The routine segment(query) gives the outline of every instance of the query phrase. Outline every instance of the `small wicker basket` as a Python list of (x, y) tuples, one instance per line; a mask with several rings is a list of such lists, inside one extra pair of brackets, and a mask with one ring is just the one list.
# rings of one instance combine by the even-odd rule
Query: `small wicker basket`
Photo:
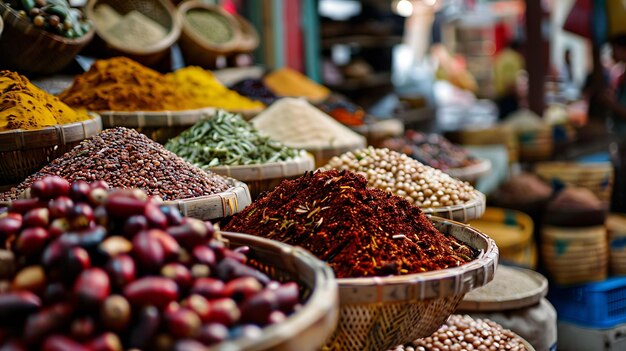
[[(60, 71), (68, 65), (74, 58), (92, 39), (94, 35), (93, 27), (84, 35), (78, 38), (66, 38), (35, 27), (29, 20), (21, 18), (18, 13), (2, 0), (0, 4), (0, 16), (4, 20), (0, 20), (0, 54), (0, 66), (22, 72), (37, 74), (52, 74)], [(4, 23), (4, 30), (2, 30), (2, 23)]]
[(584, 163), (576, 162), (567, 162), (555, 161), (553, 162), (542, 162), (535, 165), (534, 172), (540, 177), (548, 182), (555, 181), (568, 185), (587, 188), (597, 195), (599, 199), (609, 206), (611, 199), (614, 177), (614, 170), (611, 162)]
[(283, 322), (264, 328), (261, 337), (253, 339), (237, 339), (221, 343), (208, 349), (207, 351), (270, 351), (289, 351), (293, 350), (304, 351), (311, 351), (318, 350), (325, 340), (335, 329), (338, 318), (338, 295), (337, 284), (331, 269), (305, 250), (262, 238), (243, 234), (222, 232), (222, 239), (232, 248), (243, 246), (249, 246), (251, 250), (249, 255), (251, 264), (274, 279), (281, 281), (290, 280), (296, 281), (302, 289), (302, 296), (305, 301), (302, 308), (289, 317)]
[(211, 195), (185, 199), (166, 201), (163, 203), (176, 206), (184, 216), (197, 218), (203, 220), (208, 220), (219, 219), (231, 216), (241, 211), (247, 206), (251, 204), (252, 200), (248, 188), (246, 184), (233, 179), (229, 179), (232, 187), (223, 192)]
[(444, 172), (453, 177), (461, 180), (466, 181), (473, 185), (482, 177), (487, 175), (491, 172), (492, 166), (490, 159), (478, 159), (477, 162), (464, 167), (447, 169)]
[(362, 278), (338, 278), (340, 301), (340, 318), (338, 328), (326, 344), (325, 350), (364, 351), (375, 351), (386, 350), (396, 345), (405, 344), (419, 338), (431, 335), (454, 311), (467, 292), (490, 282), (494, 276), (498, 259), (498, 248), (493, 240), (467, 225), (436, 217), (430, 217), (438, 230), (451, 235), (468, 245), (481, 251), (479, 256), (471, 262), (459, 267), (401, 276)]
[[(103, 53), (109, 56), (121, 55), (130, 57), (131, 59), (148, 66), (155, 66), (170, 53), (170, 48), (179, 38), (181, 31), (181, 20), (175, 8), (169, 0), (89, 0), (85, 9), (86, 16), (92, 20), (97, 35), (91, 48), (98, 53)], [(148, 47), (144, 48), (125, 46), (121, 45), (105, 31), (95, 25), (94, 16), (94, 9), (101, 4), (106, 4), (122, 15), (134, 10), (138, 11), (163, 26), (167, 31), (167, 35), (157, 43)]]
[(81, 141), (98, 133), (103, 129), (100, 117), (96, 114), (92, 114), (93, 118), (86, 121), (43, 128), (38, 130), (13, 130), (0, 133), (0, 185), (6, 185), (18, 183), (50, 162), (70, 150)]
[(477, 190), (474, 190), (474, 193), (471, 199), (466, 203), (459, 205), (439, 207), (419, 207), (426, 214), (432, 215), (465, 223), (470, 220), (480, 218), (484, 214), (486, 207), (486, 199), (485, 195)]
[(248, 53), (254, 51), (258, 46), (260, 42), (259, 35), (255, 27), (248, 21), (242, 16), (237, 14), (233, 14), (233, 16), (239, 25), (241, 32), (241, 37), (235, 53)]

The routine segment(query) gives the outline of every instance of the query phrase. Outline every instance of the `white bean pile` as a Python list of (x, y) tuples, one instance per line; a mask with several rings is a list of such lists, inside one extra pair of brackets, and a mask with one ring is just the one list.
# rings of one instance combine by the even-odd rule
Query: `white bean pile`
[(383, 148), (368, 147), (360, 150), (333, 157), (323, 169), (327, 170), (333, 168), (341, 170), (345, 169), (364, 175), (368, 182), (368, 186), (383, 190), (405, 198), (410, 202), (420, 207), (436, 208), (463, 204), (471, 200), (474, 195), (474, 189), (469, 183), (460, 181), (437, 169), (425, 165), (405, 154)]
[(488, 319), (474, 319), (467, 315), (452, 315), (445, 324), (429, 337), (418, 339), (412, 342), (411, 345), (395, 347), (387, 351), (470, 351), (474, 350), (487, 351), (525, 351), (527, 350), (522, 340), (511, 331)]

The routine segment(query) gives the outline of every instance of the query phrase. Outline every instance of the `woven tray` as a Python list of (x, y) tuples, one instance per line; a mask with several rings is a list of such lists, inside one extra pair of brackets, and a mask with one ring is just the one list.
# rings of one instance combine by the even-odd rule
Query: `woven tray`
[(209, 220), (228, 217), (234, 215), (242, 210), (252, 202), (249, 190), (246, 184), (235, 180), (231, 180), (233, 186), (224, 192), (216, 194), (187, 199), (166, 201), (163, 203), (176, 206), (184, 216), (192, 217), (204, 220)]
[(436, 216), (461, 222), (466, 222), (472, 219), (480, 218), (484, 214), (486, 207), (486, 199), (485, 195), (477, 190), (474, 190), (474, 195), (471, 200), (461, 205), (448, 206), (435, 208), (419, 207), (426, 214), (432, 215)]
[(303, 297), (306, 301), (301, 308), (283, 322), (265, 328), (259, 338), (251, 338), (237, 339), (221, 343), (209, 348), (207, 351), (263, 351), (267, 350), (280, 351), (311, 351), (318, 350), (326, 338), (332, 333), (336, 326), (338, 318), (338, 299), (337, 286), (332, 270), (305, 250), (259, 237), (236, 233), (222, 232), (221, 236), (231, 248), (243, 246), (249, 246), (251, 250), (249, 255), (251, 264), (267, 274), (271, 277), (280, 281), (289, 280), (296, 280), (302, 288)]
[(245, 182), (250, 190), (251, 197), (254, 199), (262, 192), (271, 190), (280, 184), (283, 180), (296, 178), (303, 175), (307, 171), (314, 171), (315, 161), (312, 155), (303, 151), (298, 158), (286, 161), (254, 165), (230, 166), (224, 166), (212, 167), (210, 170), (215, 173), (237, 179)]
[(340, 302), (340, 315), (339, 326), (326, 345), (328, 350), (336, 350), (375, 351), (386, 350), (396, 345), (405, 344), (419, 338), (431, 335), (452, 314), (463, 297), (468, 291), (484, 285), (493, 280), (498, 260), (498, 249), (493, 240), (467, 225), (437, 217), (430, 217), (438, 230), (451, 235), (468, 245), (481, 251), (479, 257), (463, 266), (435, 271), (401, 276), (362, 278), (338, 278)]
[(487, 159), (478, 159), (478, 162), (472, 164), (465, 167), (448, 169), (444, 171), (444, 172), (453, 177), (467, 182), (474, 183), (480, 178), (490, 173), (492, 168), (491, 161)]
[(98, 133), (103, 129), (100, 117), (96, 114), (92, 114), (92, 119), (86, 121), (43, 128), (36, 130), (13, 130), (0, 133), (0, 185), (6, 185), (18, 183), (50, 162), (70, 150), (81, 141)]

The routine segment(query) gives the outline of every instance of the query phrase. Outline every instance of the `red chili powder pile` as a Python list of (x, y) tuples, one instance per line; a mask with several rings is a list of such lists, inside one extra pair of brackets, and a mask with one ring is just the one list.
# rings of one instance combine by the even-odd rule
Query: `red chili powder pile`
[(223, 226), (223, 230), (256, 235), (305, 248), (330, 265), (338, 278), (397, 275), (429, 271), (459, 266), (472, 260), (477, 256), (477, 252), (451, 236), (439, 232), (422, 212), (403, 198), (380, 190), (367, 188), (367, 181), (363, 176), (347, 171), (330, 170), (325, 172), (308, 173), (296, 180), (284, 181), (272, 191), (262, 194), (260, 198), (235, 216)]

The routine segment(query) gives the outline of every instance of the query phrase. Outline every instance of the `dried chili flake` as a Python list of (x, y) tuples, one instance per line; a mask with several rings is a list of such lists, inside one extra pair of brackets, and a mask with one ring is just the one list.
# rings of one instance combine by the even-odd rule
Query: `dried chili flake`
[(302, 246), (330, 265), (338, 278), (395, 275), (423, 272), (458, 266), (473, 260), (477, 255), (476, 251), (448, 235), (439, 232), (422, 212), (403, 198), (380, 190), (367, 188), (367, 181), (363, 176), (347, 171), (330, 170), (306, 174), (296, 180), (284, 181), (273, 191), (262, 194), (259, 199), (224, 225), (225, 230), (257, 235), (294, 245)]

